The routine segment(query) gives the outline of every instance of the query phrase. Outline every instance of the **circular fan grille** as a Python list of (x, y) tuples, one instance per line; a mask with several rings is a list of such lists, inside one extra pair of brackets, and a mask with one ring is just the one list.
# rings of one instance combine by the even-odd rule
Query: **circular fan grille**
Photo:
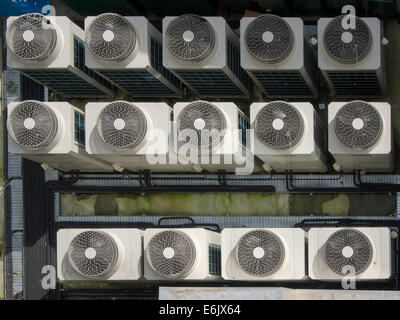
[(293, 47), (293, 35), (290, 26), (281, 18), (277, 16), (269, 14), (265, 14), (257, 18), (250, 23), (246, 29), (245, 36), (245, 43), (248, 50), (251, 55), (263, 62), (270, 63), (276, 63), (285, 59), (290, 53)]
[(165, 33), (165, 41), (168, 48), (173, 55), (183, 60), (195, 62), (205, 59), (211, 52), (214, 46), (215, 36), (213, 29), (209, 22), (205, 19), (196, 15), (184, 15), (175, 19), (169, 24)]
[(183, 233), (178, 231), (164, 231), (155, 235), (150, 241), (148, 245), (147, 254), (148, 260), (153, 269), (160, 275), (170, 277), (175, 277), (183, 275), (191, 269), (196, 257), (195, 247), (191, 239)]
[(102, 232), (96, 231), (85, 231), (74, 237), (69, 247), (68, 256), (70, 263), (75, 270), (82, 275), (89, 278), (104, 277), (113, 271), (118, 259), (118, 247), (114, 240), (108, 235)]
[(142, 142), (146, 134), (147, 128), (146, 120), (145, 116), (141, 110), (133, 104), (125, 102), (113, 102), (106, 106), (99, 115), (97, 127), (100, 135), (105, 142), (113, 148), (120, 149), (134, 148)]
[(353, 64), (361, 61), (367, 56), (370, 50), (372, 41), (372, 36), (368, 25), (360, 18), (356, 17), (356, 22), (355, 29), (344, 29), (342, 26), (342, 21), (345, 16), (339, 16), (332, 20), (326, 27), (323, 37), (324, 45), (328, 53), (338, 62), (346, 64)]
[(205, 147), (212, 147), (220, 143), (223, 137), (225, 126), (225, 117), (217, 107), (210, 103), (199, 101), (187, 105), (180, 113), (177, 120), (179, 133), (180, 133), (186, 137), (186, 142), (190, 143), (192, 146), (204, 148)]
[(377, 110), (371, 105), (365, 102), (359, 101), (355, 101), (346, 104), (339, 110), (334, 119), (334, 126), (336, 134), (340, 141), (349, 148), (364, 150), (374, 145), (380, 137), (382, 129), (382, 120)]
[(255, 119), (255, 131), (258, 138), (261, 141), (267, 146), (276, 150), (286, 150), (291, 148), (297, 144), (303, 135), (303, 121), (301, 116), (295, 107), (287, 103), (276, 101), (268, 104), (260, 110)]
[(326, 243), (325, 254), (325, 258), (326, 262), (332, 271), (342, 275), (343, 274), (343, 267), (348, 266), (354, 267), (356, 274), (363, 272), (370, 264), (373, 252), (372, 251), (372, 246), (368, 238), (362, 233), (353, 229), (342, 229), (332, 234), (328, 239)]
[(25, 148), (36, 149), (47, 146), (54, 138), (57, 131), (57, 118), (53, 111), (44, 104), (36, 101), (29, 101), (20, 102), (12, 111), (8, 120), (8, 129), (11, 137), (17, 144)]
[(117, 14), (106, 13), (98, 16), (91, 23), (86, 34), (86, 44), (90, 51), (96, 56), (102, 59), (117, 61), (125, 58), (133, 51), (136, 41), (136, 34), (132, 25), (123, 17)]
[(245, 272), (255, 276), (267, 276), (277, 271), (283, 263), (284, 257), (284, 247), (278, 236), (268, 231), (262, 230), (256, 230), (247, 233), (240, 238), (237, 247), (237, 260), (240, 266)]
[(43, 15), (35, 13), (36, 14), (26, 14), (19, 17), (14, 20), (7, 29), (6, 37), (7, 45), (13, 54), (22, 59), (30, 61), (39, 61), (45, 59), (51, 54), (55, 46), (57, 39), (55, 28), (50, 21)]

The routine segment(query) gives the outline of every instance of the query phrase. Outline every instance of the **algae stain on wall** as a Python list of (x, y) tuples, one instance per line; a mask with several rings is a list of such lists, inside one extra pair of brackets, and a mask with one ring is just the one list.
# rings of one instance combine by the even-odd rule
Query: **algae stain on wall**
[(165, 215), (178, 216), (186, 215), (197, 216), (223, 216), (227, 215), (240, 216), (261, 216), (276, 215), (280, 216), (289, 215), (289, 194), (253, 194), (237, 193), (227, 194), (217, 193), (195, 194), (173, 193), (171, 194), (129, 195), (119, 194), (80, 195), (72, 194), (62, 194), (60, 198), (61, 210), (61, 215), (67, 216), (80, 215), (84, 216), (89, 215), (150, 215), (161, 216)]
[(332, 216), (344, 216), (348, 215), (349, 211), (350, 205), (349, 197), (345, 194), (339, 194), (337, 197), (331, 200), (327, 201), (322, 204), (322, 213), (325, 214)]

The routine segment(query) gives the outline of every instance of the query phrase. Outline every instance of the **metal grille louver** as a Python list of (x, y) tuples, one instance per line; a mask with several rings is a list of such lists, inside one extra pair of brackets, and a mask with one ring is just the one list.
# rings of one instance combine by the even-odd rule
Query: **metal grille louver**
[(45, 147), (52, 142), (56, 135), (58, 126), (57, 118), (53, 111), (45, 104), (40, 102), (28, 100), (20, 103), (14, 108), (9, 117), (8, 122), (8, 131), (12, 139), (19, 145), (24, 148), (33, 149), (37, 149)]
[(303, 134), (304, 126), (302, 117), (296, 108), (288, 103), (278, 101), (276, 102), (272, 102), (263, 107), (258, 113), (255, 120), (255, 132), (259, 140), (269, 147), (276, 150), (288, 150), (297, 144), (300, 140)]
[(177, 231), (167, 230), (169, 231), (163, 231), (155, 235), (150, 241), (146, 250), (147, 260), (156, 273), (162, 276), (169, 277), (175, 277), (184, 276), (193, 266), (196, 256), (195, 246), (192, 240), (184, 233)]
[(237, 245), (236, 250), (237, 260), (240, 267), (247, 273), (252, 275), (261, 277), (269, 275), (277, 271), (282, 264), (285, 256), (284, 246), (279, 237), (271, 232), (264, 230), (255, 230), (247, 233), (241, 237)]
[(362, 61), (369, 53), (372, 43), (372, 36), (368, 26), (361, 18), (356, 17), (355, 23), (356, 21), (355, 29), (344, 29), (342, 26), (342, 21), (345, 16), (339, 16), (330, 21), (325, 30), (323, 36), (323, 40), (325, 48), (331, 57), (340, 63), (347, 64), (353, 64)]
[(105, 143), (106, 143), (113, 148), (118, 149), (132, 149), (138, 146), (143, 140), (147, 131), (147, 122), (144, 114), (138, 107), (133, 104), (126, 102), (114, 102), (107, 105), (101, 112), (98, 118), (97, 127), (99, 134)]
[(343, 272), (343, 268), (347, 266), (353, 267), (356, 274), (360, 274), (368, 267), (371, 262), (373, 251), (372, 246), (368, 238), (360, 231), (352, 229), (344, 229), (335, 232), (327, 239), (325, 250), (325, 260), (331, 270), (341, 275), (345, 274), (347, 272)]
[(40, 61), (48, 57), (53, 51), (55, 47), (57, 39), (57, 34), (54, 26), (49, 19), (42, 15), (35, 13), (23, 15), (17, 18), (11, 23), (7, 29), (6, 37), (7, 45), (11, 52), (16, 56), (27, 61)]
[[(348, 147), (357, 150), (364, 150), (375, 145), (381, 135), (382, 129), (382, 120), (378, 111), (370, 104), (362, 101), (354, 101), (344, 105), (337, 113), (334, 120), (334, 127), (336, 135), (341, 142)], [(361, 124), (356, 125), (357, 120)]]
[[(190, 104), (183, 108), (178, 117), (177, 122), (179, 133), (186, 137), (186, 142), (190, 143), (192, 146), (200, 148), (213, 147), (219, 143), (223, 139), (224, 131), (226, 127), (225, 118), (221, 111), (214, 105), (207, 102), (199, 101)], [(200, 127), (196, 125), (196, 121), (202, 122), (202, 126)]]
[(68, 254), (68, 258), (71, 265), (79, 274), (89, 278), (96, 278), (108, 276), (113, 271), (118, 259), (118, 246), (112, 237), (103, 232), (97, 231), (85, 231), (74, 237), (69, 247)]
[(214, 48), (215, 36), (213, 28), (207, 20), (197, 15), (182, 15), (171, 22), (168, 26), (165, 33), (165, 42), (167, 47), (173, 55), (182, 60), (190, 62), (196, 62), (206, 59)]
[(124, 17), (117, 14), (109, 13), (105, 13), (96, 17), (91, 23), (86, 33), (86, 44), (89, 49), (95, 56), (105, 60), (115, 61), (119, 61), (124, 59), (132, 53), (136, 43), (136, 34), (133, 26)]
[(269, 63), (277, 63), (283, 60), (291, 53), (293, 46), (293, 42), (294, 42), (292, 30), (285, 20), (280, 17), (270, 14), (266, 14), (257, 18), (250, 23), (246, 29), (244, 37), (245, 37), (245, 42), (247, 49), (252, 56), (262, 62)]

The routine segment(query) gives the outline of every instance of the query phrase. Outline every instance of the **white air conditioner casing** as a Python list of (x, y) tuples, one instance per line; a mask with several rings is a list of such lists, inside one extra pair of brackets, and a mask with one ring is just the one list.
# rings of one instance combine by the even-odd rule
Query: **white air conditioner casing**
[(270, 14), (266, 14), (258, 17), (245, 17), (240, 20), (241, 42), (241, 66), (249, 75), (266, 96), (270, 98), (281, 98), (316, 97), (318, 93), (317, 84), (317, 60), (312, 48), (306, 40), (304, 33), (304, 24), (301, 18), (283, 18)]
[[(386, 92), (386, 79), (385, 64), (381, 40), (382, 35), (381, 22), (376, 18), (356, 18), (356, 30), (345, 30), (340, 26), (341, 22), (342, 16), (334, 18), (320, 18), (318, 21), (318, 64), (330, 90), (332, 96), (344, 98), (360, 98), (384, 96)], [(332, 43), (329, 47), (325, 45), (324, 34), (335, 34), (327, 43)], [(357, 52), (355, 45), (361, 49)], [(347, 44), (343, 41), (350, 41)], [(330, 33), (326, 31), (333, 30)]]
[[(251, 143), (248, 131), (250, 127), (249, 120), (239, 108), (234, 103), (228, 102), (216, 102), (196, 101), (194, 102), (179, 102), (174, 105), (174, 116), (177, 131), (176, 136), (177, 153), (183, 158), (192, 163), (198, 162), (201, 167), (211, 172), (216, 172), (222, 170), (239, 173), (242, 169), (244, 174), (250, 174), (245, 170), (245, 165), (252, 166), (254, 172), (261, 171), (261, 161), (255, 157), (251, 151)], [(212, 143), (205, 143), (200, 145), (202, 132), (201, 126), (206, 129), (213, 130), (220, 133)], [(198, 144), (193, 139), (193, 145), (184, 138), (192, 138), (196, 137)], [(194, 155), (188, 151), (192, 148)], [(190, 135), (191, 129), (194, 135)]]
[(177, 17), (168, 16), (163, 19), (163, 64), (179, 78), (198, 96), (202, 98), (211, 97), (249, 97), (250, 84), (248, 76), (240, 66), (240, 46), (239, 39), (222, 17), (201, 17), (194, 15), (185, 15)]
[[(9, 67), (18, 71), (38, 82), (66, 98), (89, 98), (110, 97), (114, 95), (112, 85), (98, 74), (87, 68), (85, 64), (84, 48), (84, 31), (66, 17), (62, 16), (53, 16), (44, 18), (41, 14), (29, 14), (17, 17), (9, 17), (7, 20), (7, 63)], [(35, 37), (41, 41), (40, 45), (44, 48), (42, 54), (39, 52), (32, 58), (34, 48), (42, 48), (38, 46), (26, 49), (32, 41), (36, 41)], [(51, 32), (38, 25), (45, 22), (37, 22), (40, 21), (51, 21), (48, 27)], [(24, 50), (19, 51), (17, 45), (24, 46)], [(16, 53), (11, 50), (11, 44), (15, 44), (14, 50)], [(21, 21), (26, 24), (18, 25), (18, 21)], [(35, 30), (29, 30), (30, 25)], [(20, 42), (16, 42), (19, 38)]]
[(220, 234), (203, 228), (184, 228), (168, 229), (162, 228), (160, 229), (146, 229), (144, 232), (144, 277), (148, 280), (168, 280), (172, 281), (189, 280), (220, 280)]
[(332, 228), (311, 228), (308, 233), (308, 263), (309, 275), (311, 279), (320, 280), (343, 280), (344, 276), (342, 272), (344, 267), (346, 275), (352, 267), (355, 274), (355, 280), (364, 280), (387, 279), (391, 277), (391, 269), (392, 265), (391, 254), (392, 250), (391, 243), (391, 233), (389, 228), (380, 227), (344, 228)]
[[(109, 172), (113, 171), (111, 165), (97, 157), (89, 155), (85, 152), (84, 129), (84, 113), (67, 102), (42, 102), (31, 100), (27, 100), (23, 102), (13, 102), (8, 105), (8, 118), (7, 122), (8, 136), (8, 148), (9, 152), (42, 164), (46, 167), (60, 170), (66, 172), (73, 170), (78, 170), (82, 172)], [(40, 141), (37, 140), (42, 132), (43, 134)]]
[[(100, 73), (111, 82), (134, 97), (176, 97), (182, 95), (182, 83), (162, 65), (162, 34), (143, 16), (128, 16), (124, 17), (113, 13), (105, 13), (98, 16), (90, 16), (85, 19), (86, 53), (86, 62), (88, 67)], [(112, 38), (107, 38), (107, 33)]]
[(143, 257), (142, 253), (143, 247), (143, 230), (129, 228), (119, 229), (82, 229), (60, 229), (57, 233), (57, 272), (59, 281), (128, 281), (143, 279)]
[(305, 232), (299, 228), (224, 228), (221, 233), (221, 255), (222, 275), (223, 279), (228, 280), (263, 281), (275, 281), (300, 280), (305, 279)]
[[(355, 170), (374, 172), (390, 172), (394, 170), (394, 162), (391, 117), (391, 105), (385, 102), (375, 102), (354, 101), (350, 102), (333, 102), (328, 105), (328, 139), (329, 151), (335, 159), (337, 168), (345, 172), (351, 172)], [(363, 127), (359, 129), (354, 128), (353, 121), (357, 121), (362, 118), (367, 122), (363, 122)], [(349, 108), (351, 107), (350, 111), (346, 111), (346, 116), (341, 116), (345, 111), (344, 107)]]
[(326, 161), (326, 129), (311, 103), (303, 102), (294, 102), (289, 103), (281, 101), (276, 101), (267, 103), (253, 103), (250, 107), (250, 113), (251, 127), (254, 133), (254, 155), (264, 161), (264, 169), (272, 169), (279, 172), (290, 170), (301, 172), (324, 172), (327, 170)]
[[(85, 110), (86, 116), (86, 151), (90, 154), (94, 155), (111, 163), (116, 170), (128, 169), (134, 171), (149, 169), (155, 172), (193, 172), (197, 168), (187, 164), (182, 164), (183, 162), (176, 154), (171, 143), (174, 130), (172, 121), (173, 111), (166, 103), (156, 102), (138, 102), (116, 101), (111, 103), (95, 102), (86, 104)], [(111, 118), (104, 121), (110, 121), (111, 134), (109, 138), (115, 140), (108, 140), (105, 136), (101, 136), (100, 122), (103, 113), (107, 112), (109, 107)], [(137, 134), (136, 141), (130, 142), (128, 135), (130, 129), (134, 130), (132, 135)], [(149, 158), (156, 154), (158, 154), (159, 163), (151, 162)], [(130, 121), (138, 121), (135, 127), (128, 127)], [(120, 143), (121, 139), (126, 139), (121, 146), (114, 145), (114, 142)], [(122, 121), (123, 128), (118, 127), (118, 122)]]

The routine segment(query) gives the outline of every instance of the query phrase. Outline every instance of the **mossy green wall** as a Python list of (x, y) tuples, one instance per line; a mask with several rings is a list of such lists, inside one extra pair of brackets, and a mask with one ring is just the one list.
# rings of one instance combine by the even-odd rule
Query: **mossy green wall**
[(228, 215), (235, 216), (275, 216), (304, 215), (355, 216), (359, 215), (366, 216), (386, 216), (395, 214), (396, 208), (396, 195), (376, 194), (372, 195), (354, 194), (350, 195), (342, 194), (271, 194), (255, 193), (251, 194), (241, 193), (224, 194), (220, 193), (191, 194), (183, 193), (169, 193), (165, 194), (131, 195), (127, 194), (101, 194), (97, 195), (87, 194), (62, 194), (60, 198), (61, 206), (61, 215), (68, 216), (107, 215), (121, 215), (186, 216), (224, 216)]

